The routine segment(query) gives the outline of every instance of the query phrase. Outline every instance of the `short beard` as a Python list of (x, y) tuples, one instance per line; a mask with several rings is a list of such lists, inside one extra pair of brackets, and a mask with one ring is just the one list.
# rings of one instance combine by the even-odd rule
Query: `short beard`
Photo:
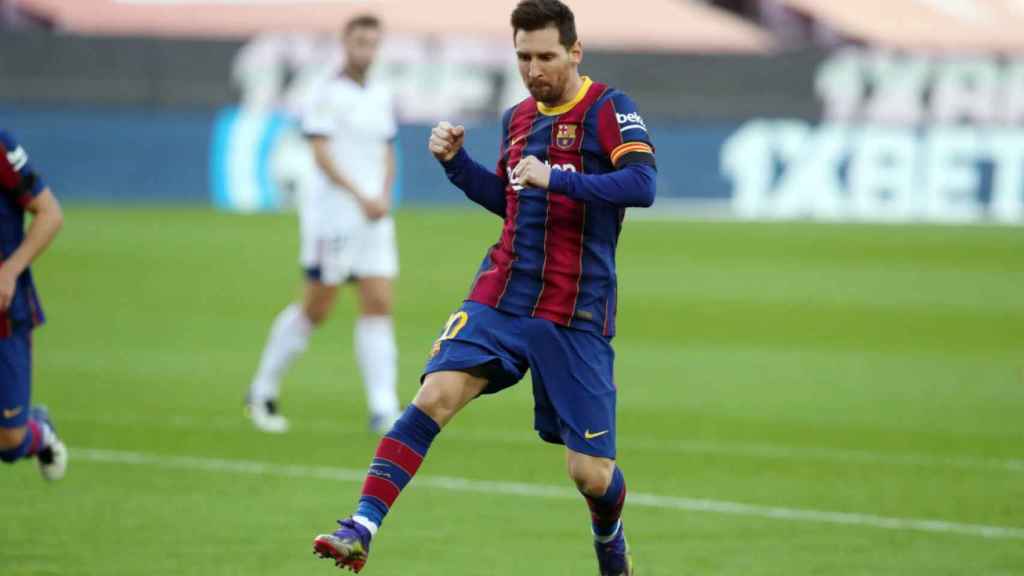
[(552, 86), (548, 85), (541, 88), (536, 89), (528, 87), (528, 90), (533, 98), (544, 105), (553, 106), (557, 105), (561, 94)]
[(365, 78), (368, 74), (369, 68), (370, 70), (370, 65), (358, 65), (352, 62), (346, 62), (344, 67), (345, 71)]

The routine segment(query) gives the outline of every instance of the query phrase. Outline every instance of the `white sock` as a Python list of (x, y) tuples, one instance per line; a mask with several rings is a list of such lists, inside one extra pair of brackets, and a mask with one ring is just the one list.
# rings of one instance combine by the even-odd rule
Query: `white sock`
[(397, 394), (397, 359), (398, 355), (391, 316), (361, 316), (356, 323), (355, 336), (356, 355), (362, 372), (369, 410), (374, 415), (397, 415), (399, 411), (399, 402)]
[(366, 528), (371, 534), (371, 536), (376, 536), (379, 526), (367, 518), (363, 516), (357, 515), (353, 517), (353, 521), (361, 525)]
[(250, 395), (252, 402), (279, 398), (280, 382), (285, 373), (296, 358), (307, 349), (313, 326), (298, 304), (292, 304), (279, 313), (272, 326), (258, 369), (251, 386)]

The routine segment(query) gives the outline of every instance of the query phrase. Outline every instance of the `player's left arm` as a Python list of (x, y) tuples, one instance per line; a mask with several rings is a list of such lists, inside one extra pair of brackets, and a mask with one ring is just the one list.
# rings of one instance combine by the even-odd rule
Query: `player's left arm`
[(520, 184), (537, 187), (560, 193), (580, 201), (604, 203), (619, 207), (648, 207), (653, 204), (656, 191), (656, 164), (653, 147), (648, 134), (647, 128), (634, 103), (624, 94), (617, 92), (598, 109), (598, 136), (603, 150), (615, 170), (604, 174), (583, 174), (553, 169), (535, 157), (527, 157), (517, 165), (513, 175)]
[(30, 213), (33, 217), (25, 237), (19, 247), (0, 264), (0, 311), (6, 311), (14, 297), (17, 279), (38, 256), (42, 254), (56, 236), (63, 224), (63, 215), (59, 202), (40, 176), (35, 172), (24, 149), (5, 136), (0, 151), (0, 186)]

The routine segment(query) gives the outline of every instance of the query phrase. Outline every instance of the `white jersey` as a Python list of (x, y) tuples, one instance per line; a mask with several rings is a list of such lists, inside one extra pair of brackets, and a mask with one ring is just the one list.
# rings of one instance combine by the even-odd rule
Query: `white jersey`
[[(389, 216), (369, 223), (351, 193), (333, 183), (317, 168), (315, 178), (300, 200), (301, 247), (300, 262), (311, 278), (333, 285), (352, 277), (395, 277), (398, 271), (398, 260), (393, 219)], [(309, 98), (307, 108), (301, 119), (302, 129), (307, 136), (321, 136), (327, 138), (329, 152), (335, 166), (366, 198), (375, 199), (384, 195), (388, 168), (387, 153), (390, 142), (398, 135), (391, 94), (382, 86), (371, 83), (363, 87), (347, 76), (337, 75), (321, 82)]]
[[(336, 167), (359, 189), (359, 193), (370, 199), (379, 198), (384, 192), (387, 167), (387, 145), (396, 137), (397, 129), (392, 96), (384, 87), (374, 83), (362, 86), (347, 76), (337, 75), (321, 82), (309, 99), (307, 108), (302, 117), (302, 131), (309, 136), (322, 136), (327, 138), (331, 157)], [(324, 202), (330, 203), (339, 196), (350, 202), (350, 206), (358, 209), (349, 192), (335, 185), (318, 169), (318, 179), (310, 195), (308, 208), (317, 211), (325, 210)]]

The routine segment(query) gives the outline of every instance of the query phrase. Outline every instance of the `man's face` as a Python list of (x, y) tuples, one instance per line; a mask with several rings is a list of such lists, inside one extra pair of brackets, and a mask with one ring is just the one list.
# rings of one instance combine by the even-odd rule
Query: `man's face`
[(579, 43), (568, 50), (560, 43), (558, 30), (554, 26), (532, 31), (518, 30), (514, 37), (519, 69), (525, 85), (535, 100), (547, 104), (558, 104), (565, 93), (572, 72), (579, 64), (582, 58), (582, 50)]
[(382, 34), (379, 28), (364, 26), (360, 26), (350, 30), (343, 40), (348, 65), (360, 70), (367, 70), (372, 64), (378, 52)]

